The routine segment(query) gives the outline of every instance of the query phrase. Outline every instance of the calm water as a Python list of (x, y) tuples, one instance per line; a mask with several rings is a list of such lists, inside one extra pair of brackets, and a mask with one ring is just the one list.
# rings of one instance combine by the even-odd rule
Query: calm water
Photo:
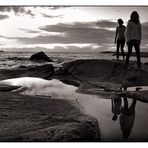
[[(35, 95), (50, 96), (49, 98), (73, 100), (74, 104), (77, 105), (77, 104), (81, 107), (81, 111), (98, 119), (99, 125), (101, 132), (103, 141), (142, 141), (140, 140), (147, 138), (148, 140), (148, 114), (147, 116), (148, 110), (148, 104), (137, 101), (133, 101), (132, 99), (126, 98), (119, 98), (115, 99), (118, 101), (113, 100), (116, 98), (109, 99), (103, 98), (103, 97), (99, 95), (95, 95), (81, 94), (76, 92), (77, 88), (77, 87), (70, 85), (65, 84), (60, 81), (55, 79), (51, 80), (46, 80), (38, 78), (37, 78), (23, 77), (25, 78), (20, 78), (4, 80), (0, 82), (0, 83), (18, 86), (23, 86), (15, 91), (22, 93), (20, 94), (25, 95)], [(113, 118), (114, 113), (117, 113), (118, 118), (113, 120), (112, 118)], [(112, 102), (114, 105), (114, 109), (112, 109)], [(122, 111), (119, 112), (119, 108), (121, 110), (121, 105), (122, 107)], [(127, 102), (129, 106), (127, 108)]]
[[(28, 59), (35, 53), (31, 52), (1, 52), (0, 55), (0, 69), (8, 69), (17, 67), (21, 66), (25, 66), (40, 65), (47, 64), (45, 63), (40, 63), (32, 62)], [(67, 52), (63, 53), (45, 52), (53, 61), (54, 62), (47, 62), (54, 65), (55, 65), (62, 62), (67, 61), (69, 61), (79, 59), (110, 59), (115, 59), (115, 56), (112, 56), (112, 54), (103, 54), (97, 53), (91, 52), (93, 53), (71, 53)], [(148, 62), (148, 58), (142, 58), (142, 62)], [(136, 58), (131, 57), (131, 60), (136, 60)]]
[(52, 53), (46, 52), (45, 53), (54, 61), (52, 62), (44, 62), (42, 63), (32, 62), (28, 59), (32, 56), (30, 55), (36, 54), (32, 52), (1, 52), (0, 55), (0, 69), (7, 69), (14, 68), (20, 66), (27, 66), (38, 65), (42, 65), (48, 63), (55, 65), (62, 62), (67, 61), (69, 61), (79, 59), (103, 59), (108, 58), (106, 59), (111, 59), (113, 58), (109, 55), (110, 56), (100, 54), (92, 53), (67, 53), (69, 52), (63, 53), (56, 53), (50, 52)]

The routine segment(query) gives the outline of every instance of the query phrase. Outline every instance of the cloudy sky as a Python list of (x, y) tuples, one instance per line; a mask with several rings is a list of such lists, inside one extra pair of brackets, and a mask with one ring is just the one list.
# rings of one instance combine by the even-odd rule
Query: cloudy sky
[(99, 7), (95, 6), (91, 7), (87, 6), (83, 7), (68, 7), (60, 6), (62, 7), (54, 6), (50, 7), (46, 6), (34, 7), (7, 7), (0, 7), (0, 50), (11, 51), (37, 51), (41, 50), (55, 52), (93, 52), (111, 50), (115, 50), (114, 40), (115, 30), (117, 23), (117, 19), (121, 17), (124, 21), (125, 26), (132, 11), (136, 10), (139, 14), (142, 25), (143, 34), (142, 35), (142, 44), (141, 46), (143, 51), (147, 50), (148, 46), (148, 17), (147, 13), (148, 11), (148, 7)]

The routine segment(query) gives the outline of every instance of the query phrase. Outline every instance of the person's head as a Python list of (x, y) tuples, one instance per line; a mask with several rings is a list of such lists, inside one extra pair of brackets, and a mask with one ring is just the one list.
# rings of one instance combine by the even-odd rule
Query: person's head
[(139, 15), (137, 11), (133, 11), (131, 14), (130, 18), (132, 22), (137, 23), (139, 23)]
[(126, 139), (130, 136), (131, 130), (127, 129), (125, 129), (122, 131), (122, 135), (124, 139)]
[(113, 121), (116, 121), (118, 117), (115, 113), (112, 118)]
[(118, 19), (118, 24), (121, 26), (123, 24), (123, 20), (122, 19)]

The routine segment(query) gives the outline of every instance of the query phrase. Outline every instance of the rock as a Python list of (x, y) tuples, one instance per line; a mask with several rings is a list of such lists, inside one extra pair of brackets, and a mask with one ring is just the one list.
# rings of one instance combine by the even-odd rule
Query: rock
[(122, 96), (126, 95), (126, 97), (133, 98), (138, 100), (142, 102), (148, 103), (148, 91), (134, 91), (128, 92), (130, 91), (127, 91), (120, 93), (120, 96)]
[(127, 86), (144, 85), (148, 85), (148, 71), (146, 70), (148, 67), (148, 66), (145, 65), (144, 69), (140, 69), (131, 65), (127, 66), (126, 66), (124, 62), (115, 60), (103, 60), (92, 59), (88, 60), (78, 60), (67, 63), (60, 69), (60, 73), (64, 75), (68, 74), (74, 76), (72, 77), (76, 78), (82, 82), (83, 81), (87, 81), (106, 82), (120, 84), (126, 84)]
[(146, 65), (148, 65), (148, 62), (143, 63)]
[(42, 52), (39, 52), (35, 54), (33, 54), (30, 58), (31, 61), (35, 61), (38, 62), (42, 61), (47, 62), (52, 62), (52, 61), (45, 53), (41, 51)]
[(8, 92), (19, 88), (22, 86), (12, 86), (10, 85), (0, 84), (0, 91), (4, 92)]
[(33, 96), (27, 96), (21, 95), (14, 93), (8, 93), (0, 92), (1, 97), (0, 98), (0, 122), (1, 120), (0, 129), (0, 141), (10, 142), (36, 141), (41, 141), (43, 142), (48, 141), (71, 142), (75, 141), (79, 142), (79, 141), (83, 142), (86, 141), (88, 142), (101, 141), (101, 137), (98, 122), (95, 118), (82, 114), (76, 103), (72, 101), (65, 100), (59, 99), (49, 99), (49, 97)]
[(33, 77), (46, 78), (50, 77), (54, 72), (54, 68), (52, 64), (45, 64), (47, 65), (38, 66), (31, 68), (22, 68), (6, 69), (0, 69), (0, 80), (8, 79), (12, 78), (25, 77)]
[(26, 69), (28, 67), (23, 65), (21, 66), (19, 66), (19, 68)]

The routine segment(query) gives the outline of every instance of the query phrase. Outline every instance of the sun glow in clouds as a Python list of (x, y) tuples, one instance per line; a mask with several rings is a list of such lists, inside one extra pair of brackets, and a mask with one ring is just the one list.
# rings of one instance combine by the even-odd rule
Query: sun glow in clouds
[[(70, 45), (72, 51), (72, 46), (80, 48), (80, 49), (88, 47), (92, 50), (102, 49), (109, 50), (105, 48), (109, 48), (111, 49), (116, 46), (109, 47), (109, 45), (113, 43), (113, 41), (117, 20), (119, 18), (123, 18), (125, 26), (129, 18), (130, 14), (133, 10), (137, 10), (139, 13), (141, 22), (148, 22), (148, 17), (147, 13), (148, 7), (87, 7), (53, 7), (55, 6), (50, 7), (44, 6), (46, 7), (22, 7), (22, 9), (17, 9), (13, 10), (13, 7), (8, 11), (1, 8), (0, 11), (0, 15), (2, 15), (0, 19), (0, 37), (1, 41), (0, 48), (3, 48), (3, 50), (13, 50), (13, 48), (20, 48), (21, 51), (23, 47), (24, 48), (32, 48), (32, 51), (34, 51), (34, 48), (38, 47), (50, 49), (55, 49), (56, 45), (57, 46), (62, 48), (58, 50), (70, 49), (69, 48)], [(146, 43), (148, 35), (146, 30), (144, 30), (143, 48), (148, 44)], [(33, 40), (39, 37), (46, 37), (46, 43), (43, 38), (43, 44)], [(22, 42), (23, 37), (33, 42), (33, 44)], [(50, 30), (44, 30), (40, 29), (48, 26), (52, 26), (54, 27)], [(65, 32), (61, 30), (61, 26), (65, 28)], [(94, 35), (91, 36), (92, 39), (89, 39), (91, 33), (92, 35), (94, 31)], [(47, 38), (49, 38), (49, 43), (47, 42)], [(79, 41), (76, 40), (78, 36)], [(147, 29), (147, 23), (145, 29)], [(96, 25), (98, 21), (98, 26)]]

